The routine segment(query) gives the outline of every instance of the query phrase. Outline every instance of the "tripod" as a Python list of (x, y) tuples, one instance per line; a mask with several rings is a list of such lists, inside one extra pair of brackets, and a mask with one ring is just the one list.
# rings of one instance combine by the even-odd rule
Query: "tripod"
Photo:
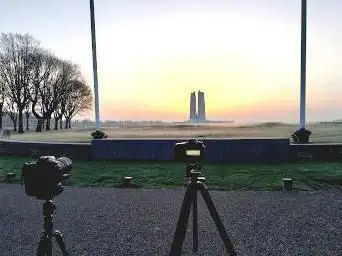
[(37, 256), (52, 256), (52, 240), (53, 236), (55, 238), (60, 249), (63, 254), (63, 256), (69, 256), (71, 255), (67, 252), (65, 244), (62, 237), (62, 233), (61, 232), (57, 230), (53, 232), (53, 214), (56, 207), (52, 200), (46, 200), (43, 205), (44, 225), (44, 230), (42, 233), (38, 247), (37, 254)]
[(236, 256), (237, 255), (230, 240), (226, 231), (223, 224), (220, 219), (217, 211), (206, 187), (203, 182), (201, 182), (199, 178), (200, 172), (192, 171), (190, 172), (191, 182), (188, 183), (181, 209), (175, 233), (174, 237), (172, 242), (171, 249), (169, 256), (176, 256), (181, 255), (182, 246), (185, 238), (189, 217), (191, 205), (192, 204), (193, 208), (193, 251), (196, 252), (198, 251), (198, 222), (197, 199), (197, 190), (201, 190), (200, 191), (206, 204), (219, 232), (225, 246), (228, 254), (232, 256)]

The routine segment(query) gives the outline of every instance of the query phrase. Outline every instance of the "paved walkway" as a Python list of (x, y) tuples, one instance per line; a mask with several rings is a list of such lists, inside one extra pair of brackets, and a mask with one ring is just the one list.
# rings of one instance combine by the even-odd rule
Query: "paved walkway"
[[(120, 256), (125, 255), (168, 255), (184, 193), (184, 188), (159, 190), (85, 188), (67, 187), (64, 193), (56, 198), (57, 209), (55, 221), (55, 226), (62, 231), (71, 254), (79, 256), (110, 255)], [(334, 191), (295, 192), (285, 195), (279, 192), (229, 192), (209, 191), (227, 230), (230, 234), (238, 255), (273, 255), (277, 256), (288, 255), (342, 255), (342, 192)], [(0, 184), (0, 255), (23, 256), (35, 255), (43, 220), (41, 202), (32, 197), (28, 197), (20, 185)], [(199, 203), (199, 253), (192, 254), (191, 220), (188, 229), (188, 233), (183, 247), (184, 255), (225, 255), (223, 244), (201, 197)]]

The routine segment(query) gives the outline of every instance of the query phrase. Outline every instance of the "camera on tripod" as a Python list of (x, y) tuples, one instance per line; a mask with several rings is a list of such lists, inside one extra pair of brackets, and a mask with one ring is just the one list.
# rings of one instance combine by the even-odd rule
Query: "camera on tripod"
[(58, 195), (62, 193), (64, 189), (63, 182), (71, 176), (70, 172), (72, 168), (72, 162), (69, 158), (65, 157), (61, 157), (56, 159), (54, 156), (42, 156), (35, 162), (25, 163), (22, 169), (21, 178), (21, 184), (25, 183), (25, 190), (26, 194), (30, 196), (34, 196), (38, 199), (43, 200), (49, 200)]
[(197, 191), (200, 191), (205, 202), (220, 234), (229, 256), (236, 256), (235, 250), (215, 207), (207, 189), (207, 187), (204, 183), (205, 177), (201, 175), (200, 171), (202, 167), (201, 164), (204, 159), (205, 146), (203, 142), (195, 139), (191, 139), (185, 142), (176, 143), (174, 149), (174, 156), (175, 160), (180, 160), (186, 162), (186, 175), (184, 178), (184, 184), (187, 188), (184, 197), (179, 216), (175, 234), (173, 239), (169, 256), (177, 256), (182, 254), (182, 247), (185, 237), (189, 219), (191, 207), (193, 210), (192, 216), (193, 218), (193, 251), (198, 252), (198, 216)]
[(174, 154), (175, 160), (182, 161), (186, 163), (186, 177), (189, 178), (192, 170), (196, 171), (200, 171), (202, 167), (201, 164), (204, 158), (205, 146), (203, 142), (195, 139), (191, 139), (185, 142), (176, 143), (174, 149)]

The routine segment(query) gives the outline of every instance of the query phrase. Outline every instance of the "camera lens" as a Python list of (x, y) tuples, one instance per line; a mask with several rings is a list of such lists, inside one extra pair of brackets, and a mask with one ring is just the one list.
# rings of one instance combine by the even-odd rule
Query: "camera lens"
[(70, 172), (72, 167), (72, 163), (71, 159), (70, 159), (66, 157), (59, 157), (61, 158), (57, 158), (56, 160), (58, 163), (59, 170), (64, 173), (66, 173)]

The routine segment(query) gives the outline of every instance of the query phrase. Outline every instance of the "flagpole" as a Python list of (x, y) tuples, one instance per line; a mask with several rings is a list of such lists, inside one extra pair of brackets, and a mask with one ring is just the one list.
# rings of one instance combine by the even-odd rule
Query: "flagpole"
[(97, 66), (96, 44), (95, 28), (94, 1), (95, 0), (90, 0), (90, 6), (91, 26), (91, 30), (92, 44), (92, 48), (93, 68), (93, 72), (94, 86), (95, 106), (95, 111), (96, 129), (98, 130), (100, 129), (99, 110), (99, 100), (98, 85)]
[(300, 91), (300, 129), (293, 133), (292, 137), (295, 143), (309, 143), (309, 136), (311, 135), (311, 131), (305, 129), (306, 101), (306, 38), (307, 16), (307, 0), (301, 0), (301, 56)]
[(302, 0), (301, 15), (301, 74), (300, 101), (300, 127), (301, 129), (305, 129), (305, 125), (306, 105), (306, 34), (307, 12), (307, 0)]

